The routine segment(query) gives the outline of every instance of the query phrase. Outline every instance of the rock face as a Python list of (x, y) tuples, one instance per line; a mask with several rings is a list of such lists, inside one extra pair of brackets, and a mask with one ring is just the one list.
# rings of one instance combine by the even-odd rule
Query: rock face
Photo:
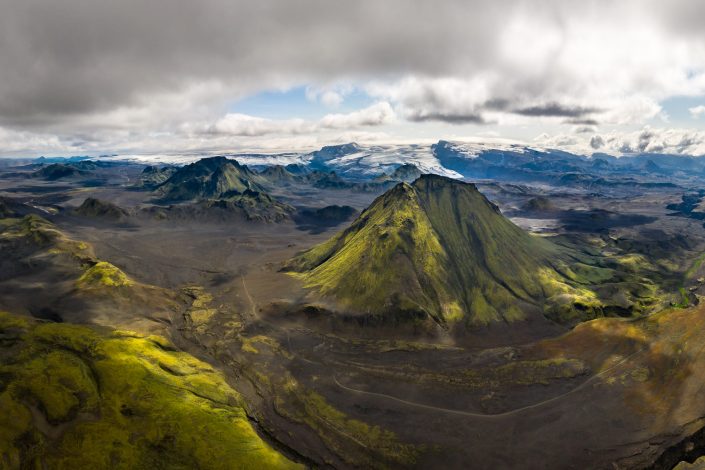
[(258, 191), (263, 191), (263, 178), (244, 165), (240, 165), (237, 161), (221, 157), (212, 157), (203, 159), (179, 169), (156, 190), (157, 197), (164, 201), (186, 201), (202, 199), (218, 199), (235, 194), (242, 194), (245, 190)]
[(401, 183), (375, 200), (350, 227), (326, 242), (303, 253), (289, 262), (285, 269), (297, 272), (307, 286), (336, 301), (346, 309), (363, 313), (382, 314), (393, 312), (406, 312), (414, 316), (429, 316), (441, 324), (463, 321), (473, 324), (520, 320), (531, 314), (531, 305), (536, 305), (547, 297), (547, 284), (561, 277), (552, 267), (552, 260), (557, 254), (557, 248), (545, 240), (531, 236), (509, 221), (473, 185), (434, 175), (424, 175), (412, 184)]

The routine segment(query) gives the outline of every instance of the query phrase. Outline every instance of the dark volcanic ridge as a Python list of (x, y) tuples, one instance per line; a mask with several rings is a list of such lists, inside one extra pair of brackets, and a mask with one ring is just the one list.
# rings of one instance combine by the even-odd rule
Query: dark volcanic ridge
[(236, 194), (241, 194), (246, 190), (261, 192), (265, 190), (262, 184), (264, 180), (255, 172), (234, 160), (223, 157), (214, 157), (203, 159), (180, 168), (154, 191), (161, 202), (191, 201), (205, 199), (218, 199)]
[(138, 215), (163, 220), (197, 220), (215, 222), (223, 222), (242, 221), (276, 223), (283, 222), (290, 220), (295, 212), (294, 208), (288, 204), (282, 203), (266, 193), (256, 191), (246, 190), (241, 194), (234, 194), (218, 199), (203, 199), (199, 201), (165, 206), (152, 206), (143, 208), (138, 211)]
[(113, 203), (89, 197), (77, 208), (74, 211), (74, 213), (83, 217), (98, 218), (117, 220), (123, 219), (129, 215), (127, 211)]

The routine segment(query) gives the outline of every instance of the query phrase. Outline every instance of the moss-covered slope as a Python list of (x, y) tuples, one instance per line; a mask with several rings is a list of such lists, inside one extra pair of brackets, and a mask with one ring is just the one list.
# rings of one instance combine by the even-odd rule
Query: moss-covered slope
[(442, 324), (463, 320), (471, 324), (523, 320), (535, 313), (569, 321), (599, 316), (600, 303), (593, 292), (581, 285), (585, 281), (594, 281), (593, 277), (611, 278), (613, 271), (580, 264), (581, 274), (569, 268), (570, 258), (565, 251), (542, 238), (531, 236), (509, 221), (473, 185), (434, 175), (424, 175), (412, 184), (399, 184), (373, 202), (348, 229), (290, 261), (285, 269), (297, 272), (307, 286), (336, 301), (348, 310), (371, 314), (398, 313), (429, 315)]
[(495, 207), (471, 185), (438, 176), (425, 175), (411, 185), (402, 183), (378, 198), (348, 229), (291, 261), (288, 268), (302, 272), (307, 286), (317, 288), (324, 294), (333, 296), (348, 307), (362, 312), (379, 313), (391, 310), (426, 312), (441, 322), (456, 321), (467, 317), (475, 323), (521, 319), (523, 315), (516, 300), (532, 301), (544, 295), (537, 273), (547, 266), (552, 248), (547, 242), (527, 234), (503, 217)]
[(292, 468), (296, 466), (264, 442), (253, 429), (246, 416), (239, 396), (215, 370), (185, 353), (177, 352), (166, 339), (155, 336), (145, 337), (129, 332), (102, 333), (86, 327), (62, 324), (40, 324), (21, 317), (0, 312), (0, 468), (101, 469), (139, 469), (164, 468), (175, 469)]
[(178, 169), (177, 167), (169, 166), (162, 167), (156, 166), (146, 166), (133, 185), (135, 188), (154, 189), (169, 179)]

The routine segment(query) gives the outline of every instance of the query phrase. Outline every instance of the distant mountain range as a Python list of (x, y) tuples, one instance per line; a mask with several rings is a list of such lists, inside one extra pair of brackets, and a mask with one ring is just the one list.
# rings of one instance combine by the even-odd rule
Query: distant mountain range
[[(280, 166), (289, 173), (300, 175), (316, 171), (324, 173), (334, 172), (338, 177), (349, 180), (366, 181), (383, 178), (403, 165), (413, 165), (421, 173), (430, 173), (453, 178), (490, 179), (505, 181), (547, 183), (556, 185), (585, 187), (623, 185), (681, 184), (705, 179), (705, 157), (646, 153), (617, 156), (600, 153), (580, 155), (564, 151), (516, 144), (492, 144), (457, 142), (442, 140), (432, 145), (361, 145), (354, 143), (327, 146), (312, 152), (273, 154), (235, 153), (218, 156), (236, 161), (252, 170), (261, 170), (273, 166)], [(138, 156), (126, 157), (112, 155), (98, 158), (97, 161), (138, 161), (148, 163), (191, 163), (198, 160), (201, 156)], [(79, 171), (84, 157), (67, 159), (64, 163)], [(34, 161), (43, 164), (61, 162), (55, 158)], [(265, 176), (288, 179), (286, 174), (272, 174)], [(51, 170), (42, 173), (54, 173), (60, 170), (52, 165)], [(160, 169), (150, 170), (157, 179)]]

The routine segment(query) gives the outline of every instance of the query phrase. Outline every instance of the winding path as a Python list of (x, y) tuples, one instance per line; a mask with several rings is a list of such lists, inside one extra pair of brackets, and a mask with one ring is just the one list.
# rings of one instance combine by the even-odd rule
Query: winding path
[(608, 368), (592, 376), (576, 387), (565, 393), (534, 404), (501, 413), (493, 414), (476, 413), (433, 406), (409, 401), (390, 395), (357, 389), (341, 384), (335, 375), (333, 380), (337, 386), (344, 390), (354, 393), (382, 398), (397, 402), (405, 405), (420, 408), (446, 413), (475, 418), (496, 419), (514, 415), (530, 409), (538, 408), (549, 403), (559, 400), (586, 387), (596, 379), (613, 370), (626, 362), (633, 357), (645, 351), (646, 348), (642, 348), (627, 356)]

